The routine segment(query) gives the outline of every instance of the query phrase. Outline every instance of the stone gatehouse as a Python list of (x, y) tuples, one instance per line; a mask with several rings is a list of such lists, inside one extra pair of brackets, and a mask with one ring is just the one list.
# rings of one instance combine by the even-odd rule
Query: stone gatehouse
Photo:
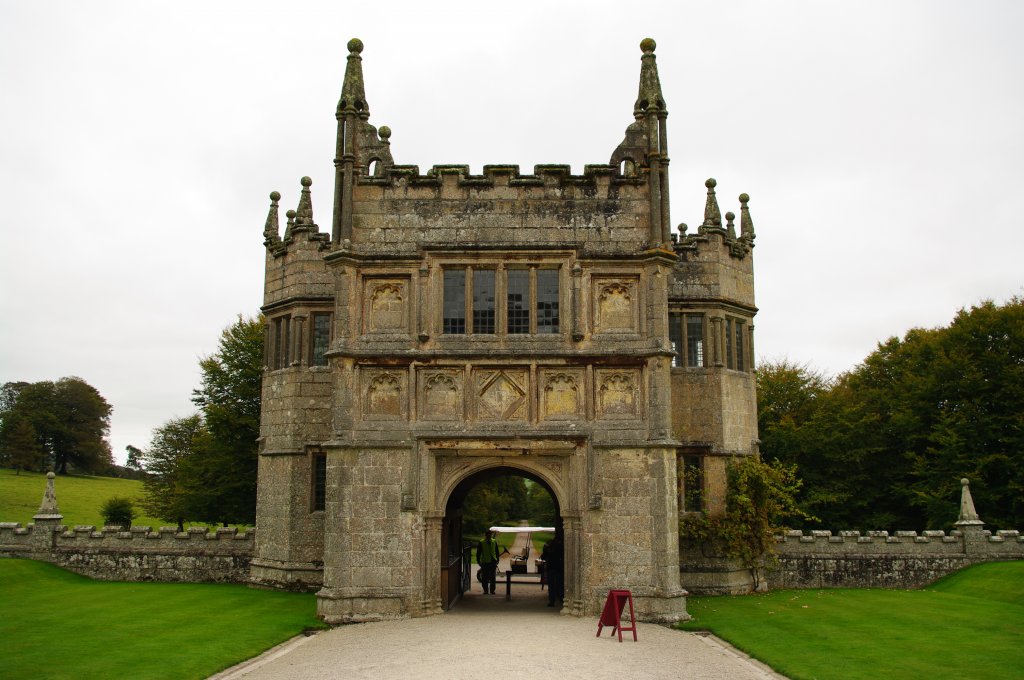
[(686, 617), (685, 592), (681, 586), (677, 519), (683, 511), (718, 509), (723, 502), (727, 458), (755, 453), (757, 440), (753, 356), (753, 230), (745, 194), (739, 197), (740, 218), (719, 212), (714, 180), (708, 180), (703, 224), (693, 233), (670, 230), (667, 114), (651, 39), (642, 41), (639, 90), (624, 138), (605, 163), (588, 165), (576, 176), (567, 165), (540, 165), (526, 175), (515, 165), (486, 165), (478, 176), (462, 165), (437, 165), (426, 171), (393, 162), (389, 128), (372, 126), (362, 71), (362, 42), (352, 39), (338, 107), (332, 229), (322, 232), (314, 220), (308, 177), (281, 233), (275, 191), (266, 224), (266, 368), (263, 383), (256, 546), (250, 569), (253, 582), (281, 587), (318, 588), (319, 613), (329, 623), (436, 614), (458, 603), (462, 501), (476, 482), (510, 472), (541, 483), (555, 500), (566, 556), (564, 613), (593, 616), (610, 588), (630, 588), (642, 619), (668, 621)]

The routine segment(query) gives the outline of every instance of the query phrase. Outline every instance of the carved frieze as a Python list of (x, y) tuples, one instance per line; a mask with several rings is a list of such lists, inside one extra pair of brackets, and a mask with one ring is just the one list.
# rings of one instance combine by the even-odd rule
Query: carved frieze
[(598, 369), (595, 373), (596, 393), (595, 398), (596, 414), (599, 419), (636, 419), (640, 417), (640, 371), (636, 369)]
[(398, 420), (405, 419), (407, 414), (407, 376), (405, 372), (392, 370), (368, 368), (361, 371), (362, 396), (363, 414), (366, 419), (375, 420)]
[(474, 381), (476, 392), (476, 418), (480, 420), (520, 421), (527, 420), (529, 413), (529, 375), (526, 369), (482, 369), (474, 371)]
[(409, 280), (405, 278), (367, 278), (364, 282), (363, 298), (364, 302), (364, 333), (409, 333)]
[(576, 369), (547, 369), (540, 372), (540, 419), (545, 420), (556, 420), (579, 419), (583, 417), (585, 401), (584, 394), (584, 374), (582, 370)]
[(418, 408), (419, 418), (427, 420), (461, 420), (463, 415), (463, 371), (440, 371), (432, 370), (421, 373), (418, 380), (420, 385)]
[(595, 333), (635, 333), (638, 329), (639, 310), (638, 289), (638, 279), (634, 277), (594, 277), (593, 282), (593, 316)]

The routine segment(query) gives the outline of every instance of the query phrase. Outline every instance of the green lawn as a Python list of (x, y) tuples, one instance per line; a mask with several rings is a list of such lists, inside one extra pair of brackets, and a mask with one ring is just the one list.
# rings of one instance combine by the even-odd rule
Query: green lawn
[(0, 559), (0, 640), (4, 641), (0, 658), (0, 676), (6, 680), (58, 678), (92, 679), (131, 678), (135, 680), (169, 678), (203, 678), (255, 655), (307, 629), (322, 626), (315, 616), (315, 596), (310, 593), (292, 593), (251, 589), (241, 585), (103, 582), (89, 579), (44, 563), (18, 559)]
[(924, 589), (911, 591), (860, 589), (786, 590), (761, 595), (688, 598), (688, 609), (695, 620), (678, 625), (684, 630), (708, 630), (794, 680), (844, 680), (890, 678), (926, 678), (930, 680), (973, 678), (1024, 678), (1024, 561), (977, 565), (952, 575)]
[[(144, 492), (141, 481), (115, 478), (72, 475), (55, 477), (55, 490), (59, 508), (64, 517), (63, 523), (68, 526), (81, 525), (93, 525), (98, 527), (104, 524), (99, 510), (107, 499), (116, 496), (132, 499), (138, 513), (143, 511), (138, 501)], [(32, 516), (37, 512), (45, 490), (47, 476), (43, 473), (22, 472), (17, 476), (13, 470), (0, 469), (0, 522), (20, 522), (24, 525), (33, 521)], [(158, 527), (175, 523), (140, 515), (134, 521), (134, 525)]]

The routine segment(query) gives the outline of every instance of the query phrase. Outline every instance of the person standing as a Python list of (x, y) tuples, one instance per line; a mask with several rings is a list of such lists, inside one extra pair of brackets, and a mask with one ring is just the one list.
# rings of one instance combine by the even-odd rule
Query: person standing
[(498, 563), (499, 550), (497, 541), (494, 537), (494, 532), (488, 529), (485, 533), (485, 537), (479, 543), (477, 547), (477, 562), (480, 567), (482, 584), (484, 593), (495, 594), (496, 588), (496, 571)]
[(557, 601), (562, 601), (564, 597), (564, 552), (561, 534), (556, 532), (555, 537), (545, 545), (542, 555), (545, 565), (548, 590), (548, 606), (553, 607)]

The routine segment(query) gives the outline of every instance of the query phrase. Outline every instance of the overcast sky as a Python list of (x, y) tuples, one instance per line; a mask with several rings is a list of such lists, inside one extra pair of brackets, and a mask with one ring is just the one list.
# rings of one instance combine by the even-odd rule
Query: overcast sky
[(756, 231), (756, 350), (761, 359), (789, 358), (832, 374), (853, 368), (883, 339), (916, 326), (943, 326), (964, 306), (1024, 293), (1024, 228), (1019, 197), (1024, 184), (1024, 6), (1021, 2), (518, 2), (264, 3), (260, 2), (0, 2), (0, 328), (0, 382), (81, 376), (113, 404), (111, 445), (120, 461), (127, 443), (145, 448), (156, 425), (192, 412), (191, 390), (199, 384), (198, 358), (215, 351), (220, 331), (240, 313), (253, 316), (262, 304), (264, 223), (271, 189), (282, 192), (282, 210), (296, 206), (302, 175), (311, 175), (315, 221), (330, 232), (335, 113), (350, 37), (361, 37), (370, 123), (392, 127), (392, 153), (399, 164), (468, 163), (477, 174), (484, 164), (568, 164), (578, 174), (586, 163), (606, 163), (632, 119), (643, 37), (653, 37), (669, 119), (672, 221), (697, 226), (702, 220), (706, 177), (716, 177), (722, 212), (738, 209), (737, 194), (747, 191)]

